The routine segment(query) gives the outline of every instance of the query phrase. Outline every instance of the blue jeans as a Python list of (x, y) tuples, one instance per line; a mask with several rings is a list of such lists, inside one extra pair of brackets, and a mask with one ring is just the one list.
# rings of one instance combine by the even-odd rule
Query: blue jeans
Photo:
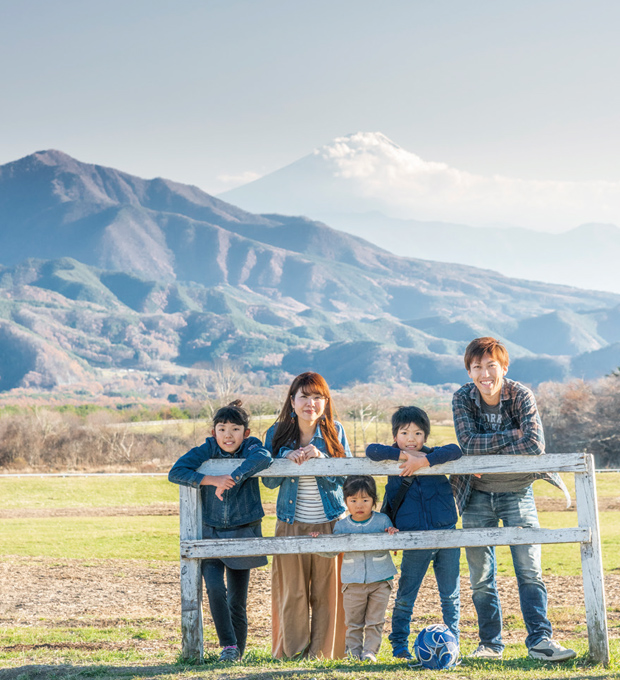
[[(521, 609), (528, 634), (525, 642), (528, 649), (534, 646), (544, 639), (552, 639), (552, 628), (547, 616), (547, 591), (542, 579), (540, 545), (514, 545), (510, 547), (518, 584)], [(495, 547), (466, 548), (474, 604), (477, 611), (480, 643), (499, 652), (504, 648), (501, 635), (502, 625), (502, 612), (496, 584), (496, 562)], [(500, 518), (505, 526), (539, 528), (539, 522), (531, 485), (521, 491), (500, 493), (488, 493), (474, 489), (462, 516), (464, 529), (489, 527), (498, 527)]]
[(460, 549), (456, 548), (426, 550), (409, 550), (403, 552), (399, 585), (392, 616), (392, 631), (389, 637), (393, 650), (402, 647), (408, 647), (411, 617), (419, 589), (429, 566), (432, 560), (436, 580), (439, 592), (444, 623), (454, 634), (458, 641), (459, 635), (460, 603), (460, 590), (459, 569)]
[[(247, 597), (250, 575), (250, 569), (231, 569), (218, 559), (202, 559), (201, 569), (207, 591), (209, 606), (221, 647), (237, 645), (242, 655), (245, 649), (248, 629), (246, 608), (247, 604)], [(226, 585), (224, 580), (226, 574)]]

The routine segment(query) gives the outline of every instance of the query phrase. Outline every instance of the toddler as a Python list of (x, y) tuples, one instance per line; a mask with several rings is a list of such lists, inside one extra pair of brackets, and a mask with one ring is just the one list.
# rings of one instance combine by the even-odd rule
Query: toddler
[[(345, 646), (347, 654), (351, 657), (374, 662), (380, 647), (386, 611), (392, 587), (392, 580), (397, 571), (392, 561), (389, 551), (375, 550), (344, 553), (341, 570), (341, 575), (346, 629)], [(373, 511), (378, 499), (375, 481), (370, 475), (348, 476), (343, 487), (343, 494), (349, 515), (335, 523), (333, 534), (376, 533), (386, 531), (391, 534), (397, 532), (387, 515)], [(323, 556), (333, 557), (332, 553)]]

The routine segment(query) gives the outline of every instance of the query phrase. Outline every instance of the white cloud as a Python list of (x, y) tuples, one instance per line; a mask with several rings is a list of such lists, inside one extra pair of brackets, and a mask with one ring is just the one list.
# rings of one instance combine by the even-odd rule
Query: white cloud
[[(443, 163), (425, 161), (418, 156), (399, 147), (381, 133), (357, 133), (337, 139), (313, 152), (315, 173), (317, 159), (323, 163), (322, 171), (332, 176), (334, 185), (330, 194), (339, 196), (337, 209), (342, 210), (348, 201), (350, 211), (378, 209), (395, 217), (448, 221), (474, 224), (511, 223), (536, 229), (563, 230), (584, 222), (595, 221), (620, 223), (620, 182), (597, 181), (583, 182), (536, 181), (515, 179), (498, 175), (486, 177), (458, 170)], [(314, 194), (313, 204), (318, 208), (319, 197)], [(312, 194), (312, 184), (308, 183), (308, 191)]]

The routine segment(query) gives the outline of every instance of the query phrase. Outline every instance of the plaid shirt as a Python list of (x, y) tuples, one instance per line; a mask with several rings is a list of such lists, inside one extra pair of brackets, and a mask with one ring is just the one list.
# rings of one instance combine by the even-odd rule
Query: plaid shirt
[[(482, 413), (480, 392), (473, 383), (467, 383), (453, 394), (453, 416), (457, 438), (464, 455), (507, 454), (540, 455), (545, 453), (545, 445), (542, 425), (533, 393), (521, 383), (504, 378), (500, 396), (501, 431), (493, 431), (484, 418)], [(472, 475), (452, 475), (450, 479), (458, 509), (461, 514), (470, 498), (472, 487)], [(567, 507), (571, 505), (567, 488), (558, 473), (532, 473), (534, 480), (542, 479), (551, 483), (563, 491), (567, 499)], [(521, 430), (521, 437), (514, 430)]]

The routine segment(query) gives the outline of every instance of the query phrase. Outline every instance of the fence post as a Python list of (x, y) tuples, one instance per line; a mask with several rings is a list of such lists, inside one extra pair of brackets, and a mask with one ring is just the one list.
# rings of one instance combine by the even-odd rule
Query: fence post
[[(201, 560), (180, 558), (181, 582), (181, 614), (182, 636), (182, 656), (186, 659), (192, 659), (202, 662), (203, 658), (203, 629), (202, 606)], [(202, 540), (202, 508), (200, 494), (200, 490), (180, 485), (180, 540)]]
[(586, 472), (575, 473), (575, 488), (579, 527), (591, 529), (591, 543), (580, 543), (585, 606), (590, 655), (595, 661), (608, 665), (610, 657), (608, 637), (603, 571), (595, 477), (593, 455), (585, 454)]

